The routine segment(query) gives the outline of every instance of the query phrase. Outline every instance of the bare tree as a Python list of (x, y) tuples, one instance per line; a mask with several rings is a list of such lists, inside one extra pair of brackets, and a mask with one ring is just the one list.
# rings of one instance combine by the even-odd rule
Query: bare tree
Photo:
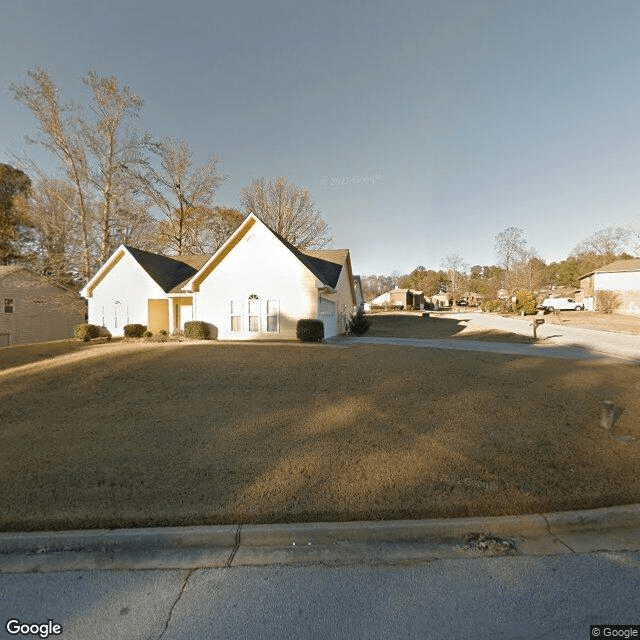
[(214, 253), (240, 225), (245, 217), (243, 213), (235, 208), (225, 207), (214, 207), (214, 216), (209, 218), (201, 233), (197, 234), (195, 239), (201, 252), (206, 253)]
[(28, 72), (29, 81), (21, 85), (11, 84), (14, 97), (29, 108), (38, 121), (39, 134), (32, 142), (38, 143), (55, 155), (76, 193), (74, 208), (83, 254), (83, 277), (88, 279), (96, 261), (103, 262), (114, 249), (119, 230), (127, 224), (126, 217), (132, 207), (122, 207), (125, 202), (129, 205), (135, 200), (134, 184), (131, 177), (134, 170), (145, 163), (144, 151), (148, 136), (139, 137), (129, 126), (129, 121), (138, 116), (142, 106), (142, 99), (128, 87), (119, 87), (117, 78), (110, 76), (102, 77), (91, 70), (82, 81), (92, 91), (88, 109), (83, 110), (75, 104), (61, 102), (58, 88), (47, 71), (39, 68)]
[(211, 157), (201, 167), (194, 167), (192, 153), (187, 143), (166, 138), (151, 147), (159, 163), (158, 168), (150, 165), (145, 173), (138, 176), (141, 188), (162, 217), (158, 225), (158, 245), (162, 248), (177, 254), (201, 252), (207, 243), (206, 237), (208, 226), (213, 226), (218, 217), (218, 211), (213, 204), (216, 191), (223, 178), (217, 172), (217, 158)]
[(619, 227), (609, 227), (594, 232), (575, 246), (571, 252), (570, 257), (583, 259), (590, 269), (596, 269), (614, 260), (624, 253), (632, 237), (631, 229)]
[(631, 252), (636, 256), (640, 256), (640, 220), (637, 220), (629, 225), (627, 229), (629, 234), (629, 247)]
[(14, 98), (29, 108), (39, 123), (39, 136), (30, 141), (41, 145), (57, 157), (69, 181), (73, 184), (77, 197), (77, 211), (83, 255), (83, 276), (88, 279), (92, 270), (90, 239), (91, 229), (91, 200), (88, 190), (88, 163), (86, 150), (80, 132), (80, 127), (77, 107), (69, 103), (65, 104), (60, 101), (58, 89), (47, 71), (40, 68), (28, 72), (30, 82), (21, 85), (11, 84)]
[(29, 216), (34, 229), (32, 265), (36, 270), (64, 285), (71, 285), (81, 279), (82, 265), (81, 245), (74, 222), (77, 205), (77, 194), (72, 184), (67, 181), (42, 176), (34, 187), (29, 203)]
[(497, 235), (495, 239), (495, 249), (499, 262), (505, 269), (505, 287), (509, 290), (515, 286), (515, 272), (520, 265), (528, 260), (529, 256), (527, 249), (527, 243), (522, 229), (515, 227), (509, 227)]
[(316, 208), (307, 189), (288, 183), (285, 178), (279, 177), (269, 182), (263, 177), (255, 180), (247, 187), (241, 190), (241, 203), (246, 214), (253, 213), (266, 224), (294, 246), (301, 249), (318, 249), (326, 246), (333, 241), (328, 235), (328, 226)]
[(454, 254), (446, 257), (442, 263), (442, 267), (446, 272), (449, 285), (449, 291), (455, 300), (459, 298), (462, 291), (463, 286), (467, 279), (467, 274), (468, 266), (459, 255)]
[(86, 176), (100, 198), (100, 208), (98, 224), (99, 232), (99, 261), (104, 262), (113, 251), (122, 235), (122, 228), (131, 227), (131, 222), (128, 218), (132, 209), (139, 211), (139, 203), (135, 203), (132, 175), (138, 167), (146, 165), (144, 150), (150, 139), (147, 134), (141, 138), (128, 127), (128, 120), (138, 117), (144, 101), (127, 86), (120, 88), (116, 76), (101, 77), (94, 71), (90, 71), (82, 81), (92, 92), (90, 107), (93, 116), (92, 120), (80, 119), (80, 129), (82, 144), (86, 147), (91, 162)]

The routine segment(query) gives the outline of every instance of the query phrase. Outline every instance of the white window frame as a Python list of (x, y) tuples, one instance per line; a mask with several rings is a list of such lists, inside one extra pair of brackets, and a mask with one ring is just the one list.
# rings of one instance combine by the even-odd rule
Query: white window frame
[[(247, 318), (248, 316), (248, 328), (249, 332), (254, 333), (259, 333), (261, 330), (261, 305), (260, 298), (255, 294), (251, 294), (248, 299)], [(252, 328), (252, 319), (255, 319), (257, 322), (257, 328)], [(257, 304), (257, 314), (255, 307)]]
[[(267, 301), (266, 306), (266, 326), (267, 332), (272, 333), (279, 333), (280, 328), (280, 324), (279, 320), (280, 316), (280, 304), (279, 300), (272, 299)], [(270, 319), (275, 318), (275, 328), (270, 329)], [(275, 308), (275, 312), (272, 312), (272, 308)]]
[[(232, 333), (242, 332), (243, 320), (243, 307), (242, 300), (230, 300), (230, 329)], [(235, 329), (233, 327), (233, 323), (234, 319), (238, 319), (239, 328)]]

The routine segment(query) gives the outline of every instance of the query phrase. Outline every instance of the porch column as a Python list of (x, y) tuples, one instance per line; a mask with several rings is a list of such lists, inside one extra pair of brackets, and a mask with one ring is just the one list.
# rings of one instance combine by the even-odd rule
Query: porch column
[(168, 298), (169, 326), (169, 331), (170, 335), (174, 334), (176, 330), (175, 323), (175, 300), (172, 298)]

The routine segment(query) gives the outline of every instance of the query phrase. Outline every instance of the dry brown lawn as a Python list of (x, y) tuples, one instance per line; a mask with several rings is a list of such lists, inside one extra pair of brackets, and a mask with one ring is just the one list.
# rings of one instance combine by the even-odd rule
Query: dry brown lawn
[(411, 312), (382, 312), (370, 316), (372, 324), (366, 335), (373, 337), (390, 337), (428, 339), (443, 339), (456, 338), (460, 339), (524, 343), (532, 343), (532, 337), (508, 332), (470, 326), (464, 321), (445, 317), (431, 311), (428, 321), (424, 319), (421, 313)]
[(627, 333), (636, 335), (640, 335), (640, 317), (620, 314), (607, 314), (599, 312), (586, 312), (564, 311), (544, 315), (547, 323), (564, 324), (591, 329), (622, 333)]
[[(0, 531), (77, 528), (445, 517), (516, 514), (640, 502), (640, 372), (636, 366), (373, 345), (339, 346), (333, 345), (117, 342), (75, 347), (67, 353), (14, 366), (0, 364)], [(600, 401), (609, 399), (624, 409), (612, 433), (599, 427)]]

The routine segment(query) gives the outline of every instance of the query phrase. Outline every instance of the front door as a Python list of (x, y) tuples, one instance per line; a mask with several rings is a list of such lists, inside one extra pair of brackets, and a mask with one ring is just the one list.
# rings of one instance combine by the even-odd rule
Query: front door
[(155, 334), (162, 330), (169, 331), (169, 314), (168, 299), (148, 299), (148, 330)]

